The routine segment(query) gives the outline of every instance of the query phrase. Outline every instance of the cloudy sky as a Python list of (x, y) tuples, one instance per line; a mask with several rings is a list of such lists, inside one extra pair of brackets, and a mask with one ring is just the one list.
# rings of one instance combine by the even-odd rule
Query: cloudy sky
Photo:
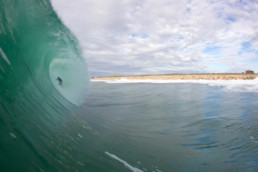
[(77, 37), (82, 48), (83, 54), (89, 66), (89, 71), (91, 76), (129, 74), (148, 74), (171, 73), (226, 72), (242, 72), (249, 68), (258, 72), (258, 0), (100, 0), (51, 0), (53, 6), (57, 13), (63, 21)]

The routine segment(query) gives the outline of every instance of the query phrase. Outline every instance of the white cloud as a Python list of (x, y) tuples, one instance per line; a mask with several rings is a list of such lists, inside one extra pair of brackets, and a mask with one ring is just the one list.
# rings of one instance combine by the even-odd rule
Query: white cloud
[[(258, 22), (256, 21), (258, 17), (258, 3), (253, 1), (241, 1), (232, 0), (228, 1), (220, 0), (205, 0), (201, 1), (183, 0), (105, 0), (101, 1), (85, 0), (51, 0), (54, 8), (65, 24), (69, 27), (79, 40), (83, 50), (83, 53), (88, 62), (90, 71), (93, 75), (118, 74), (151, 73), (196, 72), (241, 72), (246, 68), (252, 68), (257, 71), (258, 68), (247, 61), (251, 59), (258, 62)], [(220, 47), (220, 51), (213, 54), (203, 52), (208, 46)], [(242, 44), (247, 41), (252, 47), (252, 51), (246, 49)], [(218, 63), (228, 68), (214, 68)]]

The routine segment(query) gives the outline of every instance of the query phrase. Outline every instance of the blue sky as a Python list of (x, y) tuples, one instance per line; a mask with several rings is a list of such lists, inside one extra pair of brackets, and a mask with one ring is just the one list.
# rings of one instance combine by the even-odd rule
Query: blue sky
[(105, 0), (101, 1), (85, 0), (51, 0), (53, 6), (57, 13), (70, 30), (75, 34), (79, 41), (83, 54), (89, 66), (89, 71), (92, 76), (102, 75), (139, 74), (182, 73), (211, 72), (242, 72), (249, 68), (258, 72), (258, 1), (252, 0), (139, 0)]

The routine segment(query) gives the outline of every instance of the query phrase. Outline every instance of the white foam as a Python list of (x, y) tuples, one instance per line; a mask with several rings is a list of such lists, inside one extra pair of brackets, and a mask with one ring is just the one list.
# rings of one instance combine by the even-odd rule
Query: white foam
[(258, 143), (258, 140), (257, 142), (253, 136), (250, 136), (250, 138), (254, 143)]
[(137, 168), (132, 166), (125, 161), (121, 159), (115, 155), (108, 152), (105, 152), (105, 154), (106, 154), (111, 158), (116, 160), (123, 164), (124, 164), (124, 166), (134, 172), (143, 172), (143, 171)]
[(129, 83), (127, 84), (134, 83), (151, 83), (155, 84), (155, 83), (159, 84), (174, 83), (186, 83), (205, 84), (211, 86), (215, 86), (224, 87), (224, 89), (228, 91), (243, 92), (254, 92), (258, 93), (258, 79), (250, 80), (147, 80), (149, 79), (143, 80), (130, 80), (123, 78), (119, 80), (91, 80), (94, 82), (104, 82), (110, 84), (120, 84)]
[(10, 132), (9, 135), (14, 139), (18, 138), (17, 137), (15, 134)]
[(84, 138), (83, 137), (79, 132), (78, 135), (80, 138)]
[(2, 49), (0, 47), (0, 54), (3, 59), (10, 65), (11, 65), (10, 61), (9, 60)]

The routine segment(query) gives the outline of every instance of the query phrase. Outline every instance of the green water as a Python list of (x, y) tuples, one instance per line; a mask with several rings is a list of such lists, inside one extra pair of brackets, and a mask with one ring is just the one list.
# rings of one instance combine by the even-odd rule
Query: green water
[[(87, 88), (89, 84), (86, 64), (82, 56), (78, 42), (72, 34), (62, 23), (54, 11), (48, 0), (0, 0), (0, 145), (0, 171), (78, 171), (101, 172), (132, 171), (136, 172), (149, 171), (159, 172), (174, 171), (257, 171), (258, 165), (258, 93), (256, 80), (249, 84), (232, 83), (223, 89), (223, 83), (215, 86), (187, 83), (182, 84), (170, 83), (157, 84), (153, 83), (109, 84), (101, 82), (91, 83), (91, 89)], [(61, 77), (64, 82), (61, 86), (56, 77)]]
[[(0, 3), (0, 134), (1, 138), (0, 147), (0, 171), (20, 171), (55, 170), (61, 168), (69, 168), (65, 165), (67, 161), (74, 162), (74, 157), (68, 155), (67, 151), (60, 150), (61, 145), (68, 146), (61, 136), (67, 135), (59, 130), (69, 117), (81, 104), (84, 100), (86, 96), (88, 88), (88, 83), (87, 66), (82, 56), (78, 42), (71, 32), (64, 26), (54, 11), (48, 0), (1, 0)], [(63, 84), (61, 87), (56, 79), (59, 75), (63, 80)], [(66, 161), (59, 163), (61, 158), (68, 156)], [(49, 162), (56, 162), (52, 164)]]

